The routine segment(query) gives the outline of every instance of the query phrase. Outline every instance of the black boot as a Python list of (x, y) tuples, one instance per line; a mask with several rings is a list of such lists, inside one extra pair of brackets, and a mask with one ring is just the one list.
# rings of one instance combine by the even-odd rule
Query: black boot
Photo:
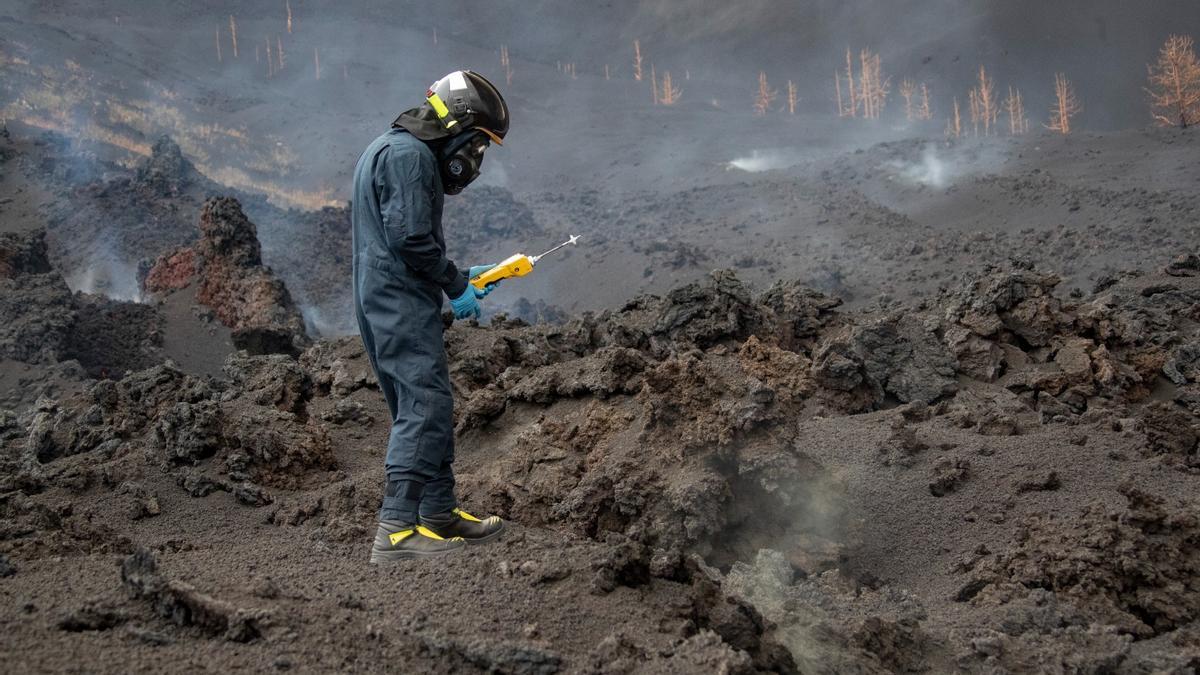
[(403, 524), (397, 521), (384, 520), (379, 523), (369, 562), (376, 563), (405, 559), (420, 558), (440, 555), (452, 552), (464, 547), (466, 542), (460, 537), (444, 537), (423, 526)]
[(505, 526), (503, 521), (498, 516), (488, 516), (482, 520), (455, 507), (453, 510), (429, 516), (419, 516), (422, 525), (443, 537), (463, 538), (469, 544), (483, 543), (494, 539), (502, 533)]

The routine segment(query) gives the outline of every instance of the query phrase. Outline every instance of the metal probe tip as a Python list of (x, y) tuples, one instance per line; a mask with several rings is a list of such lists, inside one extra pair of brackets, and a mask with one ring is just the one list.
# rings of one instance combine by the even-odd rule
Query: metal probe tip
[(566, 246), (576, 244), (581, 235), (570, 235), (568, 240), (554, 247), (539, 255), (533, 256), (531, 258), (532, 262), (536, 264), (539, 260), (548, 254), (558, 250)]

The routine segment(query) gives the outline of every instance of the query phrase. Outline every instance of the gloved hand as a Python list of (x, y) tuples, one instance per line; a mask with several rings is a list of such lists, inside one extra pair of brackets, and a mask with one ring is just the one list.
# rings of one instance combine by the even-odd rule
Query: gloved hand
[[(497, 266), (494, 264), (487, 265), (471, 266), (468, 272), (468, 280), (473, 279), (479, 275), (485, 273)], [(476, 295), (479, 298), (486, 297), (496, 286), (500, 282), (496, 282), (486, 285), (482, 291), (477, 290)]]
[(456, 319), (480, 318), (481, 310), (477, 299), (484, 297), (487, 293), (472, 286), (469, 282), (464, 292), (459, 296), (450, 300), (454, 315)]

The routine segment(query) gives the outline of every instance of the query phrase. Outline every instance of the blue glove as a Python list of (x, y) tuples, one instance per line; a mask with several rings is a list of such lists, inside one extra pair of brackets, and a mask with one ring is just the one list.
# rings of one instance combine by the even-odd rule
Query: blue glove
[[(472, 266), (468, 272), (468, 281), (496, 267), (495, 264), (486, 265)], [(482, 291), (476, 289), (476, 298), (482, 298), (487, 296), (496, 286), (499, 282), (487, 284)]]
[(459, 296), (450, 300), (454, 315), (456, 319), (480, 318), (481, 310), (477, 299), (483, 297), (486, 293), (477, 289), (468, 283), (466, 290)]

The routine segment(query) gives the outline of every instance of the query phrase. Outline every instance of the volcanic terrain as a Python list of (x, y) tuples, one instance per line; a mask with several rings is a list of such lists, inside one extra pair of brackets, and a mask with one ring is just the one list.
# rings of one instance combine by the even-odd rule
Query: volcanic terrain
[[(483, 321), (445, 321), (455, 407), (458, 492), (464, 509), (509, 520), (503, 539), (440, 560), (369, 565), (389, 416), (354, 327), (349, 295), (350, 236), (346, 184), (358, 151), (407, 101), (381, 64), (329, 49), (324, 80), (295, 67), (253, 80), (250, 58), (195, 61), (212, 47), (211, 12), (171, 1), (131, 17), (114, 3), (57, 2), (0, 17), (0, 111), (15, 112), (0, 130), (0, 672), (295, 671), (299, 672), (662, 673), (1193, 673), (1200, 669), (1200, 143), (1196, 130), (1133, 128), (949, 139), (932, 125), (841, 120), (809, 111), (760, 119), (700, 93), (726, 85), (718, 75), (685, 76), (688, 107), (636, 106), (637, 85), (518, 55), (512, 138), (489, 152), (483, 179), (446, 203), (448, 252), (465, 266), (543, 250), (577, 233), (582, 239), (486, 297)], [(494, 57), (466, 31), (444, 31), (436, 49), (413, 50), (413, 71)], [(367, 12), (379, 25), (330, 19), (321, 27), (371, 39), (391, 18)], [(243, 37), (276, 19), (273, 8), (239, 10)], [(205, 28), (165, 35), (156, 20), (200, 17)], [(298, 0), (296, 53), (318, 23)], [(394, 29), (405, 38), (428, 40), (420, 22)]]

